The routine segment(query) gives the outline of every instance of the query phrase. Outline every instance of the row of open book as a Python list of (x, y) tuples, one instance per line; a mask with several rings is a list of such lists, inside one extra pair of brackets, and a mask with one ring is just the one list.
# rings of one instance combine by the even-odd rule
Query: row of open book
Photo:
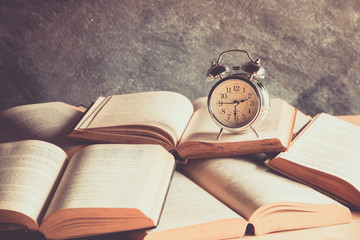
[(0, 229), (5, 233), (26, 229), (40, 232), (49, 239), (62, 239), (120, 232), (124, 239), (216, 239), (240, 237), (250, 228), (253, 234), (264, 234), (277, 231), (306, 228), (348, 223), (351, 219), (350, 207), (360, 208), (360, 169), (357, 162), (360, 140), (360, 127), (348, 121), (360, 123), (358, 116), (346, 117), (335, 117), (324, 113), (313, 117), (307, 116), (283, 100), (272, 99), (268, 117), (258, 130), (259, 138), (252, 131), (242, 134), (224, 133), (220, 141), (216, 139), (219, 128), (212, 122), (207, 112), (204, 97), (191, 102), (182, 95), (171, 92), (145, 92), (100, 98), (87, 110), (59, 102), (42, 103), (11, 108), (0, 113)]

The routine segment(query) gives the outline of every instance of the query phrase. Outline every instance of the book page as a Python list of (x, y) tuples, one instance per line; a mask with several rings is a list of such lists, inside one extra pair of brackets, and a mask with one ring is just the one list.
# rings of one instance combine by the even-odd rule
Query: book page
[(208, 97), (201, 97), (199, 98), (198, 98), (192, 101), (193, 106), (194, 110), (194, 112), (201, 108), (202, 107), (207, 106), (207, 103)]
[(222, 203), (178, 171), (175, 171), (166, 201), (162, 213), (160, 221), (157, 227), (149, 230), (148, 229), (132, 232), (127, 232), (124, 239), (194, 239), (198, 240), (203, 239), (223, 239), (243, 236), (247, 225), (247, 221), (227, 207)]
[[(299, 133), (311, 120), (313, 118), (309, 115), (305, 114), (302, 112), (298, 110), (296, 116), (296, 118), (294, 126), (294, 131), (293, 129), (294, 134), (295, 134)], [(194, 112), (195, 112), (199, 109), (205, 106), (207, 106), (207, 97), (200, 97), (202, 98), (198, 98), (192, 101), (192, 103), (194, 107)], [(348, 119), (350, 119), (348, 120), (354, 122), (358, 119), (359, 119), (358, 122), (360, 126), (360, 114), (359, 116), (355, 115), (356, 116), (338, 116), (339, 118)]]
[(0, 144), (0, 209), (10, 210), (20, 212), (28, 216), (37, 221), (41, 213), (45, 203), (67, 158), (65, 152), (56, 146), (46, 142), (35, 140), (26, 140), (16, 142)]
[(294, 108), (281, 99), (271, 99), (269, 112), (263, 123), (256, 129), (259, 135), (259, 139), (254, 132), (250, 130), (239, 134), (235, 134), (224, 130), (224, 132), (221, 136), (220, 141), (216, 138), (221, 128), (213, 122), (208, 111), (207, 106), (200, 107), (194, 114), (181, 140), (180, 144), (190, 141), (197, 141), (217, 143), (218, 142), (228, 142), (247, 141), (264, 139), (282, 137), (279, 130), (284, 129), (288, 129), (290, 130), (293, 123), (291, 120), (294, 116)]
[[(163, 188), (167, 189), (169, 183), (169, 179), (165, 180), (164, 176), (170, 178), (175, 162), (171, 154), (160, 146), (156, 145), (132, 145), (110, 144), (96, 144), (85, 147), (80, 150), (72, 157), (46, 214), (45, 219), (53, 213), (59, 210), (74, 208), (139, 208), (146, 214), (151, 215), (155, 204), (154, 203), (158, 197), (158, 192)], [(163, 199), (166, 193), (163, 193), (162, 197)]]
[(92, 120), (87, 126), (87, 128), (102, 128), (118, 126), (135, 125), (142, 125), (153, 126), (162, 129), (170, 134), (176, 144), (180, 138), (191, 117), (193, 110), (191, 102), (184, 96), (174, 92), (158, 91), (156, 92), (146, 92), (111, 96), (107, 103), (94, 114), (94, 118)]
[(360, 153), (360, 127), (347, 122), (325, 113), (318, 115), (308, 128), (303, 131), (295, 140), (288, 151), (281, 154), (280, 157), (295, 163), (330, 174), (341, 178), (350, 183), (355, 187), (360, 190), (360, 168), (354, 167), (354, 166), (358, 166)]
[(64, 149), (65, 151), (75, 145), (75, 142), (65, 137), (66, 134), (71, 130), (82, 115), (82, 111), (73, 106), (60, 102), (48, 102), (50, 103), (45, 103), (26, 105), (15, 107), (4, 111), (0, 113), (0, 142), (8, 142), (29, 139), (34, 139), (41, 140), (53, 143)]
[(96, 101), (91, 104), (86, 112), (75, 128), (76, 129), (83, 128), (87, 128), (91, 122), (93, 117), (97, 114), (97, 112), (101, 110), (101, 109), (108, 101), (111, 97), (98, 97)]
[(309, 124), (312, 119), (313, 118), (309, 115), (307, 115), (302, 112), (298, 110), (296, 116), (295, 125), (294, 123), (293, 137), (292, 137), (293, 139)]
[(278, 175), (273, 172), (264, 166), (263, 163), (268, 156), (261, 154), (229, 158), (217, 158), (193, 160), (184, 165), (182, 170), (187, 176), (238, 213), (248, 220), (257, 209), (265, 204), (291, 202), (295, 203), (298, 202), (324, 204), (333, 203), (333, 200), (321, 194), (306, 186)]
[(360, 115), (339, 115), (341, 116), (336, 116), (336, 117), (351, 123), (356, 125), (360, 126)]
[(203, 189), (189, 179), (180, 172), (176, 171), (173, 178), (159, 224), (156, 229), (150, 230), (150, 232), (157, 232), (177, 228), (210, 222), (219, 220), (235, 218), (242, 218), (226, 206)]

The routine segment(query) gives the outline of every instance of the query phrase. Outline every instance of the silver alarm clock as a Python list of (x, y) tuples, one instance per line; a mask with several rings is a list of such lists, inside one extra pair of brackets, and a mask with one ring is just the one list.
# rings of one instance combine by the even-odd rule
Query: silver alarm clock
[[(265, 70), (260, 64), (260, 59), (253, 60), (247, 51), (243, 50), (228, 50), (220, 54), (216, 63), (212, 63), (207, 75), (208, 82), (218, 78), (219, 80), (211, 89), (208, 96), (207, 104), (209, 113), (214, 122), (221, 128), (217, 138), (219, 139), (224, 129), (236, 133), (240, 133), (250, 129), (254, 131), (257, 136), (256, 128), (261, 124), (266, 117), (269, 109), (270, 101), (268, 91), (260, 81), (265, 78)], [(230, 69), (227, 65), (221, 63), (222, 58), (225, 54), (239, 52), (246, 53), (250, 61), (241, 66), (234, 66)], [(226, 74), (232, 70), (232, 74), (226, 75)]]

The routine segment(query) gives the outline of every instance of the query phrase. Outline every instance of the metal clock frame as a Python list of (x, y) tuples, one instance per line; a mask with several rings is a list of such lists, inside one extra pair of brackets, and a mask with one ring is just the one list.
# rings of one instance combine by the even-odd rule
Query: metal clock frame
[[(214, 85), (209, 93), (207, 103), (209, 112), (212, 119), (221, 129), (216, 139), (220, 139), (223, 129), (233, 132), (238, 133), (246, 131), (250, 129), (254, 131), (258, 138), (259, 136), (256, 129), (263, 121), (266, 117), (270, 105), (268, 92), (261, 82), (253, 78), (253, 74), (247, 74), (237, 73), (239, 74), (234, 74), (224, 78), (220, 80)], [(259, 102), (259, 106), (256, 114), (253, 120), (247, 124), (243, 126), (239, 127), (233, 127), (227, 126), (219, 121), (214, 114), (211, 104), (212, 94), (218, 85), (229, 80), (235, 80), (243, 81), (247, 83), (255, 90), (256, 94), (257, 101)]]

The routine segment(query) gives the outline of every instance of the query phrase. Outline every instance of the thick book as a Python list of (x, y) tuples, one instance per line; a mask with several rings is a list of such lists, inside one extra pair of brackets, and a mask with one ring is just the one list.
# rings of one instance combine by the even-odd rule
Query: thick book
[[(265, 154), (255, 154), (246, 156), (219, 158), (198, 159), (195, 161), (190, 161), (185, 165), (180, 165), (180, 171), (197, 184), (219, 200), (225, 205), (237, 213), (247, 222), (249, 234), (260, 235), (275, 232), (289, 230), (309, 228), (349, 223), (351, 220), (351, 214), (350, 209), (329, 197), (305, 185), (279, 175), (264, 165), (264, 161), (268, 158)], [(238, 223), (238, 229), (241, 237), (244, 233), (244, 227)], [(209, 228), (205, 231), (217, 231)], [(202, 239), (199, 233), (197, 238), (193, 239)], [(233, 219), (233, 225), (238, 220)], [(197, 203), (201, 206), (201, 201)], [(217, 228), (217, 226), (212, 226), (212, 228)], [(181, 231), (177, 232), (181, 235)]]
[(251, 130), (241, 133), (224, 132), (219, 140), (217, 139), (220, 129), (211, 119), (206, 106), (197, 106), (194, 112), (194, 106), (189, 99), (179, 93), (166, 91), (154, 91), (110, 96), (106, 97), (99, 97), (90, 108), (78, 124), (68, 136), (74, 139), (92, 140), (97, 142), (118, 143), (143, 143), (159, 144), (169, 151), (174, 153), (182, 159), (192, 159), (219, 156), (230, 156), (260, 152), (281, 152), (287, 149), (291, 141), (297, 109), (281, 99), (271, 99), (269, 114), (261, 126), (256, 129), (258, 136)]
[(94, 235), (153, 227), (157, 225), (175, 166), (175, 159), (171, 154), (159, 145), (143, 145), (97, 144), (84, 147), (79, 150), (69, 159), (64, 151), (56, 145), (38, 140), (25, 140), (0, 144), (0, 229), (8, 231), (22, 229), (41, 232), (48, 239), (62, 239)]
[(310, 186), (352, 207), (360, 209), (360, 170), (359, 165), (360, 147), (360, 126), (350, 123), (359, 119), (358, 116), (350, 117), (336, 117), (325, 113), (321, 113), (314, 117), (310, 124), (294, 139), (288, 151), (281, 153), (271, 160), (267, 161), (267, 165), (275, 170)]

